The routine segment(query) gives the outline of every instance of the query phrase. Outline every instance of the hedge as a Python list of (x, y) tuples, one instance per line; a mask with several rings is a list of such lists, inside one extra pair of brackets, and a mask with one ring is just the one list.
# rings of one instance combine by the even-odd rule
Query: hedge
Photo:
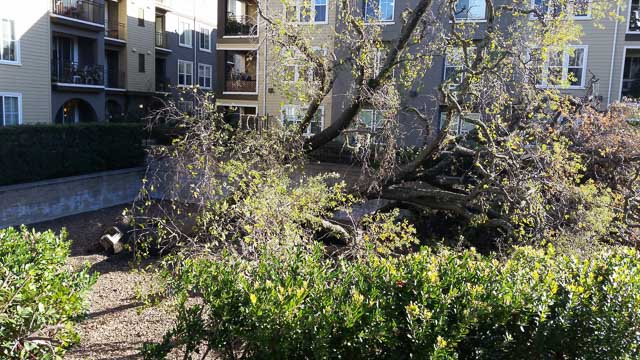
[(39, 233), (24, 228), (20, 230), (9, 228), (0, 231), (0, 300), (0, 359), (58, 359), (68, 346), (78, 341), (78, 335), (73, 326), (80, 316), (87, 311), (86, 295), (91, 285), (95, 282), (96, 276), (90, 275), (87, 268), (75, 273), (67, 264), (67, 259), (70, 253), (70, 246), (64, 234), (57, 235), (50, 231)]
[(0, 127), (0, 185), (4, 185), (35, 181), (140, 166), (144, 163), (143, 134), (142, 124), (103, 124), (93, 123), (91, 124), (65, 125), (33, 125), (6, 127)]
[[(311, 255), (297, 250), (285, 254), (264, 256), (257, 261), (248, 261), (229, 256), (213, 260), (187, 260), (180, 263), (182, 270), (166, 279), (182, 292), (176, 326), (158, 343), (145, 345), (144, 356), (150, 359), (165, 358), (176, 345), (187, 351), (201, 350), (207, 346), (222, 358), (291, 359), (634, 359), (640, 358), (640, 258), (636, 250), (620, 248), (595, 254), (586, 259), (557, 255), (552, 248), (546, 251), (520, 247), (509, 260), (480, 255), (474, 251), (431, 251), (426, 249), (418, 253), (393, 259), (372, 258), (359, 261), (331, 261), (320, 250)], [(187, 300), (194, 293), (203, 298), (200, 305)]]

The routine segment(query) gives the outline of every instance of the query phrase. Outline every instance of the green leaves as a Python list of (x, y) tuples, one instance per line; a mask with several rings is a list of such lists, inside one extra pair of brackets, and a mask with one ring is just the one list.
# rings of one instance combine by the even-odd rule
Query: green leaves
[(0, 358), (15, 359), (37, 358), (42, 359), (59, 358), (63, 353), (65, 347), (79, 340), (72, 327), (75, 319), (85, 311), (85, 294), (95, 280), (95, 276), (89, 275), (87, 269), (75, 273), (67, 267), (66, 260), (69, 254), (69, 243), (65, 240), (66, 234), (56, 235), (52, 232), (36, 233), (23, 228), (19, 230), (10, 228), (0, 231), (0, 309)]
[[(228, 254), (217, 260), (191, 260), (185, 263), (168, 279), (175, 287), (189, 293), (201, 294), (205, 306), (190, 307), (183, 302), (179, 312), (185, 315), (161, 344), (145, 345), (147, 358), (163, 358), (153, 351), (183, 344), (189, 349), (208, 344), (225, 358), (239, 357), (242, 350), (243, 358), (502, 358), (506, 353), (515, 358), (548, 358), (560, 353), (567, 358), (634, 358), (640, 355), (640, 336), (637, 332), (640, 309), (640, 257), (635, 250), (622, 248), (598, 253), (585, 260), (560, 255), (550, 246), (546, 251), (519, 247), (509, 259), (483, 256), (472, 250), (435, 252), (425, 249), (417, 253), (396, 258), (383, 258), (374, 255), (354, 261), (327, 259), (320, 246), (312, 253), (293, 249), (282, 252), (263, 252), (258, 260), (244, 260)], [(188, 331), (196, 323), (203, 327), (200, 332)]]

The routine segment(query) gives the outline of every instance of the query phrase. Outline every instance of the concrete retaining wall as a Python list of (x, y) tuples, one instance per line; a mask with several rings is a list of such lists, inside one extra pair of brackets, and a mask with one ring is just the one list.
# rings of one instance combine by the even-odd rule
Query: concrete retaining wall
[(97, 173), (92, 174), (0, 187), (0, 228), (45, 221), (122, 204), (133, 201), (139, 192), (145, 169), (141, 167)]

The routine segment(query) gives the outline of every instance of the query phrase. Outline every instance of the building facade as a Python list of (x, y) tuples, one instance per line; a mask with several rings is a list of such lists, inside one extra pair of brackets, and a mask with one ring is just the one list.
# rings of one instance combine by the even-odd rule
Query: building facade
[[(265, 35), (264, 26), (259, 17), (255, 0), (221, 0), (218, 4), (218, 22), (220, 26), (217, 43), (219, 67), (217, 77), (220, 86), (218, 102), (237, 118), (250, 114), (269, 115), (283, 122), (293, 122), (303, 114), (300, 104), (295, 104), (274, 85), (278, 77), (286, 76), (274, 65), (285, 60)], [(628, 0), (625, 5), (610, 10), (618, 13), (618, 17), (593, 20), (590, 1), (570, 9), (573, 17), (583, 28), (582, 42), (570, 45), (573, 51), (558, 55), (557, 61), (564, 77), (573, 79), (561, 91), (576, 96), (592, 95), (605, 110), (610, 104), (630, 98), (640, 98), (640, 0)], [(262, 3), (272, 12), (287, 12), (287, 21), (306, 28), (313, 37), (312, 43), (331, 52), (336, 44), (333, 38), (339, 25), (337, 2), (316, 0), (303, 4), (309, 11), (304, 15), (299, 9), (304, 6), (295, 1), (288, 11), (277, 1)], [(432, 117), (434, 127), (439, 123), (442, 110), (436, 89), (445, 79), (451, 66), (447, 56), (435, 57), (432, 65), (421, 77), (421, 87), (407, 90), (403, 98), (407, 105), (419, 108)], [(400, 17), (403, 11), (416, 3), (412, 0), (381, 0), (374, 3), (361, 0), (355, 5), (364, 16), (383, 26), (382, 35), (384, 41), (392, 44), (400, 33), (402, 25)], [(349, 102), (349, 76), (339, 75), (332, 91), (323, 102), (317, 122), (308, 129), (308, 133), (315, 133), (328, 126)], [(399, 112), (398, 117), (403, 146), (418, 146), (424, 138), (425, 125), (411, 113)], [(476, 22), (481, 30), (486, 19), (486, 5), (484, 0), (460, 0), (459, 5), (458, 21)], [(374, 126), (379, 115), (372, 109), (365, 108), (362, 113), (364, 123)], [(531, 5), (546, 10), (545, 0), (532, 0)], [(465, 131), (465, 123), (456, 125), (457, 131)], [(436, 1), (432, 7), (436, 12), (441, 3)], [(449, 19), (443, 18), (445, 24)]]
[(0, 121), (2, 125), (46, 123), (67, 124), (98, 121), (137, 121), (162, 99), (179, 96), (179, 88), (201, 84), (203, 91), (211, 90), (215, 87), (213, 76), (216, 60), (214, 52), (217, 28), (216, 1), (209, 0), (30, 0), (28, 7), (18, 2), (0, 2)]

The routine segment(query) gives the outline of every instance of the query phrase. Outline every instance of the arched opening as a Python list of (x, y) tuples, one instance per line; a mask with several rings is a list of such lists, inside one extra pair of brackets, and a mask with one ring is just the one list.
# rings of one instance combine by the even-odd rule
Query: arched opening
[(64, 103), (57, 113), (55, 119), (55, 124), (71, 124), (87, 122), (97, 122), (97, 114), (89, 103), (81, 99), (73, 99)]
[(107, 121), (112, 122), (123, 122), (125, 119), (125, 115), (123, 111), (123, 107), (115, 100), (108, 100), (105, 105), (105, 114)]

